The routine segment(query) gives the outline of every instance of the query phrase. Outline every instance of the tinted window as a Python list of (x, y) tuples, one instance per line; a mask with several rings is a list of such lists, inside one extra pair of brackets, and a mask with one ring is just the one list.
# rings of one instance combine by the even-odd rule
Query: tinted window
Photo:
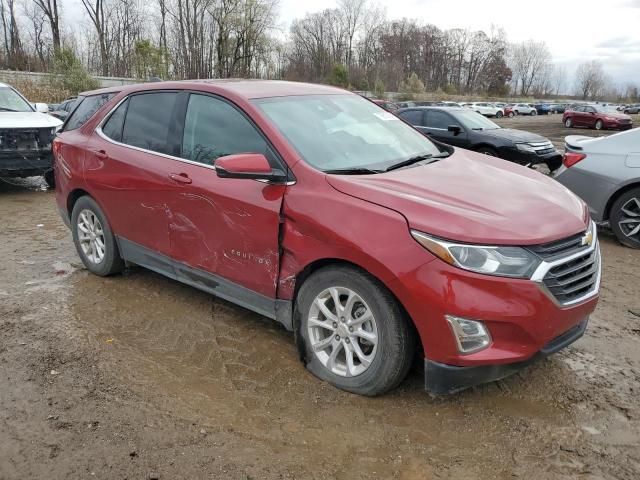
[(237, 110), (229, 104), (216, 98), (204, 95), (192, 94), (189, 99), (185, 123), (181, 157), (194, 161), (211, 165), (219, 157), (239, 153), (259, 153), (269, 156), (267, 143), (247, 119)]
[(448, 126), (456, 123), (452, 121), (452, 119), (449, 115), (440, 111), (434, 110), (428, 112), (427, 117), (427, 127), (433, 128), (447, 130)]
[(108, 137), (116, 141), (120, 142), (122, 138), (122, 134), (124, 121), (128, 102), (126, 99), (111, 115), (107, 121), (102, 128), (103, 133)]
[(64, 128), (64, 131), (73, 130), (79, 128), (87, 122), (96, 112), (100, 108), (116, 94), (114, 93), (104, 94), (94, 95), (78, 99), (79, 104), (68, 119)]
[(122, 143), (161, 153), (174, 155), (175, 153), (171, 147), (169, 137), (170, 129), (173, 119), (173, 111), (176, 100), (178, 94), (171, 92), (160, 92), (140, 94), (130, 97), (122, 135)]
[(406, 121), (412, 125), (417, 126), (424, 126), (423, 117), (423, 112), (419, 110), (412, 110), (399, 113), (399, 117)]

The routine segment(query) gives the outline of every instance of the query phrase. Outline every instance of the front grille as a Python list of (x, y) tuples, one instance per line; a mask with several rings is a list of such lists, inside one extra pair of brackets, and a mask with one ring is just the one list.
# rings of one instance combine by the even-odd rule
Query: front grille
[(30, 152), (50, 149), (53, 138), (52, 128), (31, 128), (27, 129), (0, 129), (0, 153), (5, 152)]
[(619, 123), (627, 124), (632, 123), (632, 120), (630, 119), (621, 119), (620, 118)]
[(564, 257), (570, 256), (582, 250), (586, 250), (590, 247), (581, 243), (585, 234), (584, 232), (561, 240), (552, 242), (546, 244), (529, 247), (527, 247), (545, 261), (552, 261)]
[(596, 289), (599, 275), (599, 251), (596, 247), (595, 249), (577, 257), (562, 263), (550, 269), (543, 279), (543, 283), (552, 295), (562, 304), (568, 304), (583, 297)]
[(528, 143), (534, 150), (536, 154), (540, 156), (555, 152), (556, 149), (550, 141), (546, 141), (544, 142), (532, 142)]

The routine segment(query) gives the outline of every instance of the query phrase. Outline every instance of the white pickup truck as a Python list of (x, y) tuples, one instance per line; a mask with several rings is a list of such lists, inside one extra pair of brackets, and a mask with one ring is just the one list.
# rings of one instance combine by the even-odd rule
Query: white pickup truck
[(49, 186), (54, 186), (54, 179), (52, 167), (52, 141), (57, 131), (62, 124), (60, 120), (43, 112), (48, 111), (46, 104), (31, 104), (17, 90), (6, 84), (0, 82), (0, 177), (25, 177), (42, 175)]

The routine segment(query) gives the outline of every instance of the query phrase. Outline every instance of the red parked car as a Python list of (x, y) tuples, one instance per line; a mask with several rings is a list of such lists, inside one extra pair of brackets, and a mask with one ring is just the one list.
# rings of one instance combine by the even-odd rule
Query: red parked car
[(417, 351), (424, 360), (426, 388), (440, 394), (501, 378), (541, 357), (561, 349), (582, 336), (599, 297), (600, 257), (595, 228), (584, 203), (554, 180), (510, 162), (433, 142), (393, 115), (357, 95), (331, 87), (296, 83), (240, 80), (151, 83), (82, 93), (77, 107), (54, 142), (57, 205), (72, 234), (79, 255), (89, 271), (104, 276), (121, 272), (127, 260), (268, 316), (293, 331), (302, 359), (312, 373), (340, 388), (365, 395), (378, 395), (395, 387), (404, 379)]
[(624, 130), (631, 129), (633, 125), (632, 120), (628, 115), (615, 112), (600, 105), (579, 105), (570, 110), (566, 110), (563, 115), (563, 122), (566, 128), (577, 127), (585, 127), (594, 128), (598, 130), (607, 129), (617, 129)]

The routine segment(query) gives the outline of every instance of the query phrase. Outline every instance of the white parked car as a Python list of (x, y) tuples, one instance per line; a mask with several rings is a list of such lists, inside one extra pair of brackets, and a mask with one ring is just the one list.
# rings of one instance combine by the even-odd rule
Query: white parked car
[(515, 115), (531, 115), (533, 116), (538, 114), (536, 108), (531, 105), (523, 103), (519, 103), (512, 106), (511, 105), (511, 109)]
[(62, 123), (59, 119), (47, 114), (48, 106), (43, 103), (30, 104), (19, 92), (9, 85), (0, 83), (0, 177), (14, 177), (43, 176), (48, 185), (53, 186), (55, 182), (53, 172), (52, 140)]
[(500, 118), (504, 116), (504, 111), (500, 108), (491, 103), (485, 102), (472, 102), (464, 105), (465, 107), (473, 110), (485, 116), (491, 117), (495, 117)]

